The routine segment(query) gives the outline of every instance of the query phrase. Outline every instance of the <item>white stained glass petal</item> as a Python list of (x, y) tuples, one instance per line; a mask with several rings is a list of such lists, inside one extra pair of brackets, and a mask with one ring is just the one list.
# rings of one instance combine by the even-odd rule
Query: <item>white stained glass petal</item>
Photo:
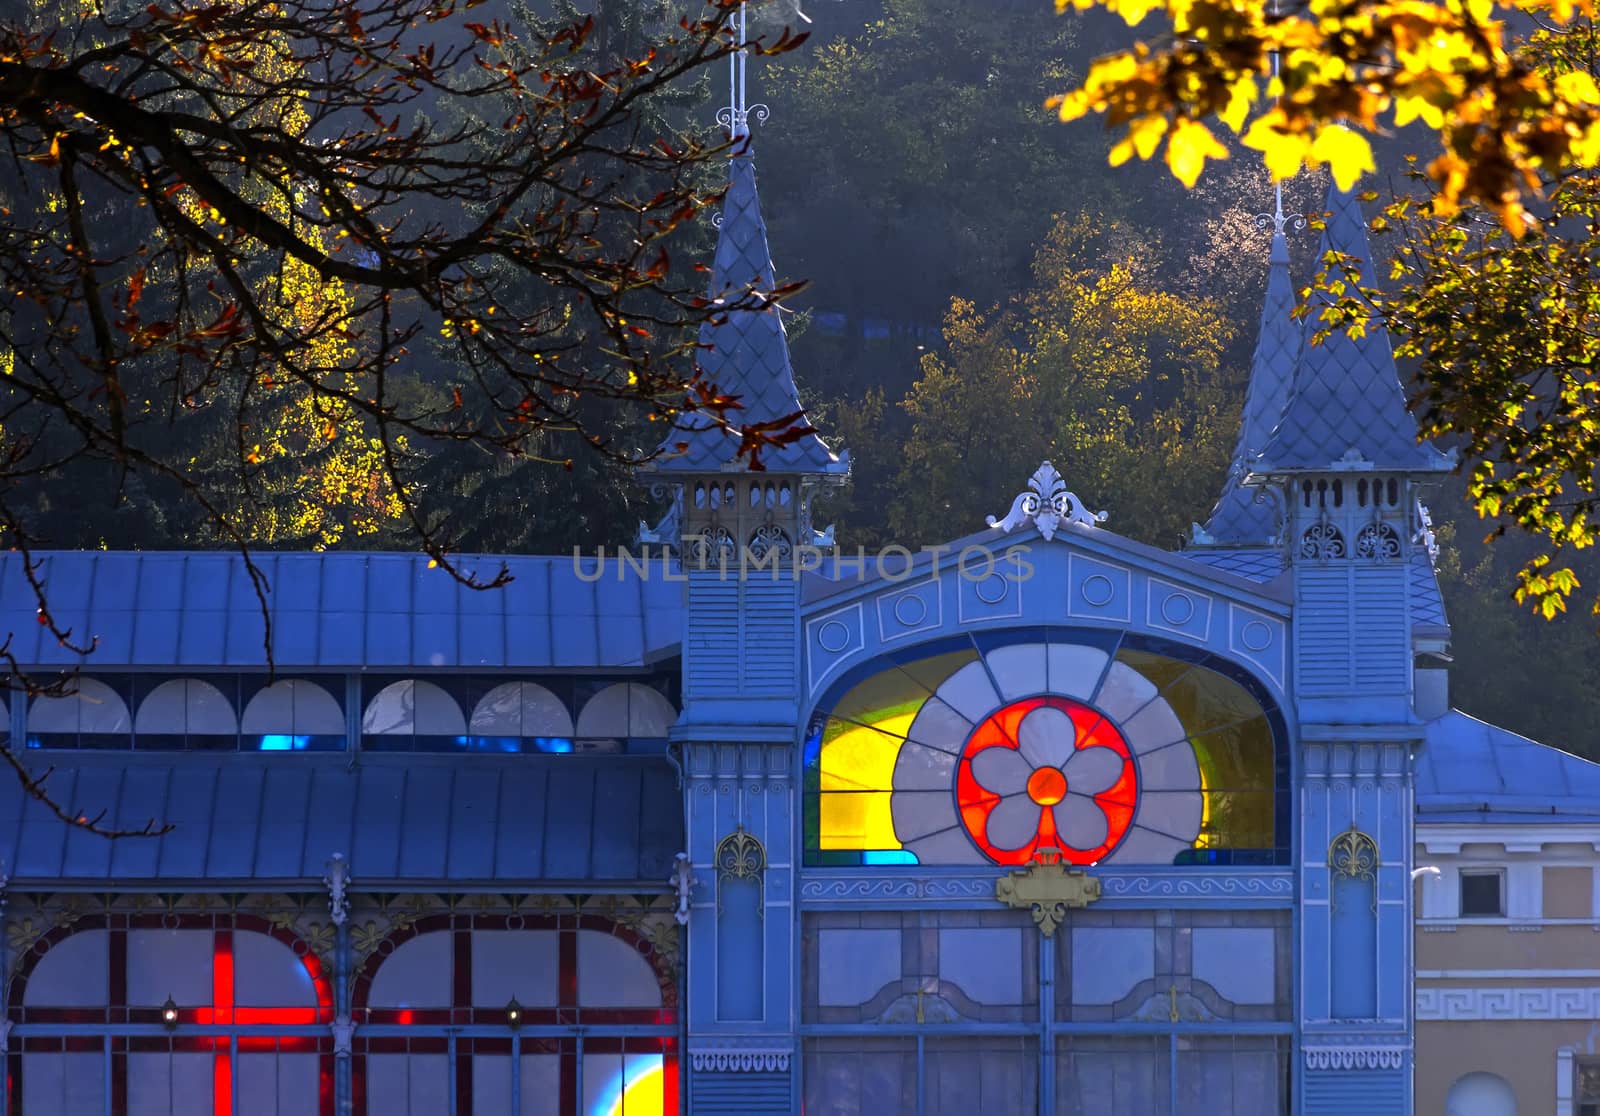
[(987, 668), (982, 662), (973, 662), (961, 668), (937, 688), (936, 695), (975, 726), (1002, 704), (990, 680)]
[(287, 944), (266, 934), (250, 931), (235, 931), (233, 944), (235, 982), (234, 999), (237, 1006), (251, 1008), (312, 1008), (318, 1005), (316, 984), (305, 964)]
[(1099, 847), (1106, 839), (1108, 827), (1104, 812), (1092, 799), (1079, 794), (1069, 793), (1067, 797), (1053, 808), (1057, 831), (1070, 847), (1081, 850), (1091, 850)]
[(140, 704), (135, 723), (135, 732), (142, 734), (186, 734), (234, 735), (238, 730), (231, 704), (218, 688), (207, 682), (194, 679), (175, 679), (160, 684), (151, 691)]
[(588, 1008), (653, 1008), (661, 1006), (662, 1000), (660, 983), (648, 960), (631, 943), (601, 931), (579, 930), (577, 944), (579, 1005)]
[(636, 683), (617, 683), (602, 689), (586, 702), (577, 719), (575, 734), (581, 738), (665, 737), (677, 718), (677, 711), (667, 699), (651, 687)]
[(1049, 692), (1045, 645), (1041, 644), (1016, 644), (994, 650), (987, 655), (990, 670), (1004, 700), (1008, 702)]
[(975, 725), (938, 697), (931, 697), (922, 704), (907, 733), (907, 739), (932, 748), (956, 754), (961, 752)]
[(103, 1007), (108, 1003), (109, 932), (105, 930), (87, 930), (72, 934), (56, 942), (38, 962), (29, 976), (23, 992), (23, 1006), (28, 1007)]
[(952, 753), (927, 747), (917, 743), (908, 742), (899, 747), (893, 778), (893, 786), (896, 791), (911, 790), (948, 790), (953, 783), (957, 757)]
[(1156, 697), (1158, 692), (1156, 686), (1142, 674), (1123, 663), (1118, 662), (1111, 665), (1093, 702), (1115, 722), (1120, 723), (1126, 720)]
[(1108, 656), (1106, 652), (1097, 648), (1078, 645), (1052, 645), (1047, 648), (1048, 692), (1085, 700), (1092, 695), (1104, 672)]
[(241, 721), (242, 732), (247, 735), (345, 735), (346, 728), (344, 715), (337, 700), (323, 686), (308, 680), (279, 680), (263, 688), (247, 703)]
[(999, 849), (1012, 850), (1023, 848), (1035, 838), (1041, 817), (1041, 807), (1025, 793), (1005, 797), (992, 811), (987, 822), (986, 835), (990, 844)]
[(905, 848), (917, 856), (920, 863), (941, 865), (984, 864), (992, 863), (990, 858), (979, 849), (958, 823), (924, 837), (913, 840), (904, 840)]
[(496, 686), (478, 702), (470, 721), (471, 734), (475, 736), (514, 737), (570, 737), (574, 735), (573, 720), (564, 703), (549, 689), (533, 683), (515, 682)]
[(459, 707), (446, 691), (434, 683), (416, 680), (405, 680), (388, 685), (372, 699), (363, 716), (363, 733), (375, 735), (400, 734), (462, 736), (466, 734), (466, 722)]
[(1170, 865), (1178, 854), (1191, 846), (1172, 837), (1145, 829), (1135, 824), (1114, 850), (1101, 863)]
[(1028, 780), (1036, 766), (1015, 749), (1002, 745), (993, 745), (979, 751), (972, 757), (971, 768), (974, 779), (986, 790), (1002, 795), (1016, 794), (1025, 790)]
[(1157, 698), (1120, 725), (1121, 732), (1132, 750), (1136, 753), (1152, 750), (1185, 738), (1186, 734), (1181, 722), (1167, 701), (1162, 698)]
[(93, 678), (81, 677), (67, 683), (72, 692), (59, 697), (40, 697), (34, 700), (28, 711), (28, 729), (40, 733), (73, 733), (126, 734), (132, 730), (132, 719), (123, 700), (110, 686)]
[(1141, 825), (1190, 843), (1199, 835), (1202, 817), (1202, 795), (1197, 791), (1163, 791), (1151, 792), (1147, 790), (1141, 794), (1138, 811), (1138, 819)]
[(1069, 792), (1087, 796), (1099, 794), (1111, 788), (1121, 776), (1124, 761), (1122, 756), (1109, 747), (1091, 746), (1076, 751), (1068, 760), (1064, 768)]
[(898, 790), (891, 796), (890, 805), (896, 838), (906, 846), (929, 835), (958, 826), (959, 822), (950, 789), (947, 785), (937, 790), (903, 791)]
[(368, 1002), (373, 1008), (442, 1008), (452, 1006), (452, 937), (448, 931), (425, 932), (402, 944), (381, 963), (371, 985)]
[(1198, 790), (1200, 786), (1200, 774), (1193, 748), (1186, 740), (1136, 757), (1141, 793), (1170, 790)]
[(1068, 714), (1057, 708), (1047, 706), (1030, 711), (1022, 720), (1018, 728), (1018, 741), (1020, 752), (1033, 768), (1063, 766), (1074, 754), (1076, 735), (1076, 725)]

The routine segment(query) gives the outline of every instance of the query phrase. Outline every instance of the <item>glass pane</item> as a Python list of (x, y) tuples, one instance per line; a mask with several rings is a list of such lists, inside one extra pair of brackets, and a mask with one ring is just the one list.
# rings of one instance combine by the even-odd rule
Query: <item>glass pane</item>
[(916, 1052), (914, 1039), (819, 1038), (806, 1041), (804, 1049), (804, 1110), (808, 1116), (916, 1116)]
[(202, 1116), (213, 1112), (214, 1088), (213, 1056), (208, 1053), (135, 1053), (127, 1055), (128, 1116)]
[(320, 1082), (319, 1059), (317, 1054), (287, 1052), (257, 1053), (246, 1051), (245, 1044), (276, 1043), (273, 1039), (259, 1040), (242, 1039), (237, 1072), (237, 1088), (238, 1106), (235, 1110), (236, 1116), (308, 1116), (318, 1111)]
[(367, 1116), (436, 1116), (449, 1112), (448, 1083), (448, 1059), (446, 1054), (370, 1054), (366, 1059)]
[(926, 1039), (925, 1052), (924, 1116), (967, 1116), (991, 1113), (1023, 1114), (1038, 1111), (1038, 1051), (1036, 1042), (1026, 1038), (964, 1038)]
[(21, 1108), (24, 1113), (46, 1113), (56, 1116), (99, 1116), (106, 1110), (104, 1072), (105, 1060), (102, 1052), (74, 1052), (70, 1053), (28, 1053), (21, 1058), (22, 1070)]
[(1178, 1112), (1204, 1112), (1218, 1116), (1288, 1116), (1289, 1079), (1286, 1040), (1271, 1036), (1181, 1037), (1177, 1038)]
[(663, 1056), (659, 1054), (627, 1053), (606, 1053), (602, 1054), (585, 1054), (583, 1061), (583, 1099), (581, 1111), (585, 1116), (662, 1116), (665, 1110), (665, 1077)]
[[(1171, 1111), (1168, 1036), (1111, 1037), (1072, 1036), (1057, 1039), (1055, 1116), (1107, 1116), (1111, 1114), (1157, 1114)], [(1211, 1112), (1211, 1108), (1179, 1109), (1180, 1112)]]

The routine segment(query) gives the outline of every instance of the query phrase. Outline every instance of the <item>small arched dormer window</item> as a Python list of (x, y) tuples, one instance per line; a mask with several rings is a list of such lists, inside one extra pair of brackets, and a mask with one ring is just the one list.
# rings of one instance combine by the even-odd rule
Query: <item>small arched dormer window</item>
[(102, 680), (81, 676), (69, 683), (67, 692), (59, 696), (41, 696), (34, 699), (28, 710), (28, 748), (125, 748), (131, 742), (133, 721), (123, 696)]
[(345, 745), (346, 731), (345, 714), (331, 693), (318, 683), (304, 679), (278, 680), (261, 689), (245, 706), (241, 722), (244, 749), (265, 751), (318, 751), (341, 750)]
[(467, 734), (466, 722), (459, 705), (441, 686), (428, 681), (408, 679), (387, 685), (372, 697), (365, 710), (362, 723), (363, 742), (366, 747), (386, 751), (420, 751), (453, 750), (461, 746)]

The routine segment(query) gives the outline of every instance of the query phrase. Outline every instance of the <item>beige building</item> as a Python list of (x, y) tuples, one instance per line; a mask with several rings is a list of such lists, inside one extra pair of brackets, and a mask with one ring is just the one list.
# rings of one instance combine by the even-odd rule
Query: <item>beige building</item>
[(1600, 830), (1600, 766), (1453, 712), (1432, 722), (1417, 766), (1415, 848), (1416, 929), (1415, 942), (1415, 1111), (1418, 1116), (1600, 1116)]

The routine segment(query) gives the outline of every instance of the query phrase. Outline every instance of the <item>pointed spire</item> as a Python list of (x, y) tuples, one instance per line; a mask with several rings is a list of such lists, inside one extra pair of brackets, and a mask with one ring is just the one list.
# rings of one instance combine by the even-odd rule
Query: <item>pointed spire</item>
[[(1203, 530), (1195, 532), (1195, 542), (1219, 545), (1267, 545), (1274, 541), (1280, 530), (1279, 507), (1267, 499), (1263, 489), (1243, 486), (1250, 462), (1262, 448), (1282, 416), (1301, 350), (1302, 329), (1292, 316), (1296, 303), (1290, 276), (1285, 230), (1290, 221), (1283, 214), (1281, 185), (1276, 189), (1274, 212), (1257, 218), (1271, 222), (1273, 228), (1267, 285), (1239, 435), (1222, 493)], [(1292, 219), (1297, 228), (1304, 226), (1304, 218)]]
[[(742, 407), (727, 413), (734, 426), (777, 421), (801, 412), (779, 307), (771, 304), (763, 309), (736, 309), (701, 327), (699, 364), (703, 377), (723, 394), (737, 397)], [(747, 301), (750, 292), (769, 293), (777, 286), (758, 198), (749, 121), (764, 122), (769, 114), (766, 105), (747, 105), (745, 91), (745, 50), (731, 54), (729, 104), (716, 115), (734, 142), (728, 186), (718, 224), (719, 233), (709, 294), (714, 303), (732, 304)], [(663, 441), (654, 469), (684, 472), (718, 470), (738, 464), (739, 439), (699, 416), (682, 417)], [(847, 473), (848, 461), (835, 455), (814, 432), (786, 445), (763, 449), (760, 459), (766, 470), (784, 472)], [(738, 30), (741, 46), (745, 41), (744, 8), (740, 8)]]
[[(1409, 472), (1434, 472), (1450, 468), (1450, 460), (1431, 445), (1418, 442), (1418, 428), (1407, 408), (1387, 332), (1373, 323), (1362, 337), (1352, 337), (1342, 329), (1335, 330), (1320, 344), (1307, 344), (1302, 352), (1283, 417), (1250, 466), (1251, 474), (1276, 474), (1360, 467)], [(1370, 280), (1372, 257), (1364, 218), (1355, 192), (1330, 187), (1327, 203), (1330, 214), (1319, 245), (1319, 260), (1331, 252), (1354, 258)], [(1332, 303), (1329, 294), (1314, 291), (1308, 314), (1309, 328), (1318, 328), (1322, 309)]]

